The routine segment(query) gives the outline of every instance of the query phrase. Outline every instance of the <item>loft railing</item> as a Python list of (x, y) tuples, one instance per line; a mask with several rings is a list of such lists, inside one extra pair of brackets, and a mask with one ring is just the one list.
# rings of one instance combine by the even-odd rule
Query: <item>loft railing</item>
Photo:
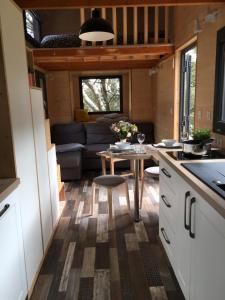
[[(108, 8), (101, 8), (101, 14), (102, 18), (107, 18), (109, 14), (110, 16), (115, 35), (113, 41), (101, 42), (88, 42), (82, 41), (82, 47), (91, 46), (104, 46), (109, 45), (113, 46), (124, 45), (137, 45), (146, 44), (144, 45), (153, 44), (167, 44), (169, 41), (169, 7), (150, 7), (146, 6), (142, 7), (128, 7), (130, 8), (124, 6), (123, 8), (118, 8), (114, 7)], [(80, 8), (80, 24), (83, 24), (87, 18), (87, 15), (90, 15), (90, 9)], [(118, 21), (121, 25), (122, 22), (122, 31), (118, 33)], [(139, 27), (141, 17), (143, 17), (142, 24), (142, 28)], [(128, 17), (128, 8), (129, 10), (129, 20)], [(128, 30), (130, 34), (128, 36)]]

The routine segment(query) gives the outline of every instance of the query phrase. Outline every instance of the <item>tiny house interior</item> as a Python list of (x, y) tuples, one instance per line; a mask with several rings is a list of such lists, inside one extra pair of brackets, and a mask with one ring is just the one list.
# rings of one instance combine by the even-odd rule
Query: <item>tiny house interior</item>
[(225, 7), (224, 1), (190, 0), (75, 1), (51, 0), (0, 0), (0, 237), (0, 254), (2, 258), (0, 273), (0, 300), (68, 300), (83, 299), (106, 300), (110, 299), (151, 300), (224, 300), (225, 296)]

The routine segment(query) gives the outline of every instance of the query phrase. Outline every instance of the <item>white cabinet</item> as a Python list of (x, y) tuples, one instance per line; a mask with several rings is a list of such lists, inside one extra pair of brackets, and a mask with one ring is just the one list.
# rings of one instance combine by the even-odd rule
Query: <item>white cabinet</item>
[[(170, 206), (165, 209), (165, 204), (161, 198), (159, 217), (159, 234), (184, 295), (187, 300), (225, 300), (225, 219), (220, 215), (203, 199), (190, 186), (184, 179), (180, 176), (164, 161), (160, 162), (161, 167), (160, 184), (160, 191), (167, 195), (168, 204), (172, 204), (171, 195), (174, 195), (173, 203), (177, 204), (176, 210), (172, 211)], [(170, 229), (175, 227), (174, 232)], [(164, 232), (162, 232), (161, 228), (164, 228)]]
[(196, 203), (194, 203), (192, 208), (193, 220), (193, 228), (192, 230), (196, 236), (191, 240), (191, 258), (190, 263), (191, 267), (190, 280), (190, 300), (224, 300), (225, 298), (225, 220), (196, 193)]
[(179, 184), (177, 185), (178, 195), (178, 212), (176, 217), (177, 221), (176, 247), (177, 251), (176, 264), (176, 275), (181, 288), (186, 299), (188, 299), (189, 291), (190, 266), (190, 245), (191, 243), (189, 233), (189, 219), (190, 201), (193, 196), (190, 189), (189, 185), (177, 175)]
[(0, 251), (1, 264), (0, 269), (0, 299), (5, 300), (24, 300), (26, 296), (27, 292), (26, 280), (25, 273), (25, 267), (23, 249), (21, 226), (20, 219), (20, 215), (18, 205), (19, 201), (17, 191), (14, 191), (11, 195), (7, 197), (4, 201), (0, 203)]
[(36, 157), (36, 161), (38, 177), (38, 182), (39, 194), (41, 217), (42, 233), (44, 252), (47, 247), (51, 237), (53, 228), (52, 221), (52, 215), (51, 200), (49, 179), (48, 164), (47, 149), (46, 145), (45, 128), (45, 121), (44, 114), (42, 93), (41, 89), (37, 89), (32, 88), (30, 91), (31, 99), (31, 104), (33, 123), (34, 136)]
[[(22, 11), (17, 8), (13, 1), (5, 0), (0, 0), (0, 18), (1, 34), (4, 62), (7, 88), (8, 92), (9, 106), (11, 121), (15, 161), (17, 176), (21, 183), (18, 188), (18, 192), (21, 215), (24, 248), (28, 288), (31, 288), (43, 256), (43, 251), (41, 225), (39, 200), (37, 178), (36, 162), (32, 119), (28, 79), (26, 55)], [(14, 287), (11, 284), (11, 289)]]
[(57, 171), (56, 152), (55, 145), (51, 145), (53, 146), (48, 150), (48, 158), (49, 174), (50, 188), (51, 196), (52, 214), (53, 227), (54, 229), (57, 224), (59, 219), (60, 214), (59, 203), (59, 192), (58, 188)]

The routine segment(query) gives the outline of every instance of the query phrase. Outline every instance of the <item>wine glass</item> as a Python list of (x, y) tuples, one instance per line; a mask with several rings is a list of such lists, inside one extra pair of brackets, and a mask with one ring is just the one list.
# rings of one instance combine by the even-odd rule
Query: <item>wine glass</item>
[(140, 146), (137, 147), (137, 152), (139, 153), (143, 153), (144, 152), (144, 148), (143, 150), (142, 145), (145, 139), (145, 134), (141, 133), (138, 133), (137, 135), (137, 139), (140, 145)]
[(137, 135), (137, 139), (140, 145), (141, 144), (142, 145), (145, 140), (145, 134), (141, 133), (138, 133)]
[(184, 130), (181, 134), (181, 141), (183, 142), (188, 140), (189, 138), (189, 133), (185, 131)]

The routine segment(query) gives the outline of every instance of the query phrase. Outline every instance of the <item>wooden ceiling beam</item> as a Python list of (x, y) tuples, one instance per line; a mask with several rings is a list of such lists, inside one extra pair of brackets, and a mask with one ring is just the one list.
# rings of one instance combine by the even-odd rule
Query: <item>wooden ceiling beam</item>
[(116, 70), (129, 69), (146, 68), (150, 68), (154, 66), (156, 66), (159, 61), (160, 60), (152, 60), (148, 61), (144, 60), (134, 60), (130, 61), (129, 60), (125, 61), (104, 61), (98, 62), (100, 61), (92, 62), (61, 62), (55, 63), (57, 62), (45, 62), (36, 64), (38, 67), (43, 69), (47, 71), (81, 71), (102, 70)]
[(13, 0), (23, 9), (62, 9), (81, 8), (114, 7), (122, 7), (127, 6), (125, 7), (144, 6), (170, 6), (193, 5), (204, 5), (219, 3), (225, 3), (221, 0), (191, 0)]
[(132, 47), (133, 46), (122, 47), (111, 47), (79, 48), (70, 48), (48, 49), (34, 49), (33, 54), (35, 58), (43, 57), (51, 59), (52, 58), (58, 58), (67, 57), (65, 58), (72, 57), (70, 58), (77, 57), (102, 56), (113, 56), (136, 55), (166, 55), (174, 53), (174, 46), (170, 44), (159, 44), (155, 45), (138, 46)]

